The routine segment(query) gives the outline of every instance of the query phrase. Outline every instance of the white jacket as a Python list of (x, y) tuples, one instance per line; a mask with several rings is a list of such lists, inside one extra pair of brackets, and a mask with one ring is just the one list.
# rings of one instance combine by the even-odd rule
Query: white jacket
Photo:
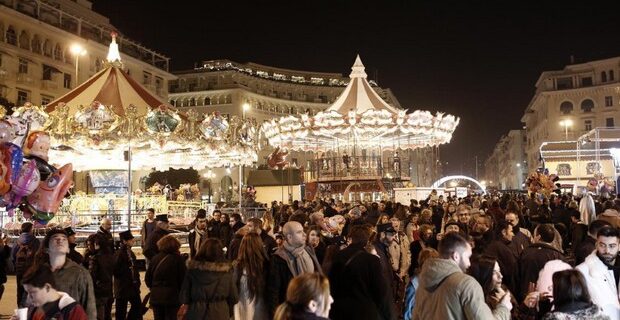
[(614, 278), (613, 270), (609, 270), (607, 266), (602, 262), (594, 251), (586, 258), (584, 262), (576, 267), (582, 274), (586, 281), (592, 302), (602, 308), (604, 314), (608, 315), (613, 320), (620, 320), (620, 306), (618, 286)]

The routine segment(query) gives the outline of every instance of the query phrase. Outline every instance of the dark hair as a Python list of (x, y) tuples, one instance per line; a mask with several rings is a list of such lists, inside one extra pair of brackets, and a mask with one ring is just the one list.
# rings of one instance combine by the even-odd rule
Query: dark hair
[(503, 236), (502, 231), (506, 230), (508, 227), (512, 228), (512, 225), (505, 220), (498, 220), (495, 227), (494, 231), (494, 235), (496, 240), (500, 240), (503, 239), (504, 235)]
[(231, 216), (232, 219), (233, 217), (236, 221), (241, 222), (242, 222), (242, 218), (240, 214), (238, 213), (233, 213)]
[(439, 255), (443, 258), (448, 258), (452, 256), (456, 251), (466, 248), (469, 244), (463, 236), (456, 232), (447, 232), (439, 243), (438, 248)]
[(550, 243), (554, 241), (555, 237), (555, 229), (552, 225), (548, 224), (539, 224), (535, 230), (535, 233), (540, 236), (540, 237), (543, 242)]
[(220, 220), (223, 216), (225, 221), (224, 222), (225, 224), (229, 224), (230, 220), (230, 216), (229, 215), (225, 213), (221, 213), (220, 218)]
[(27, 284), (37, 288), (44, 288), (45, 284), (49, 284), (54, 289), (56, 285), (54, 277), (50, 267), (47, 263), (42, 263), (40, 264), (34, 264), (27, 270), (22, 279), (21, 285)]
[(198, 261), (217, 262), (225, 261), (222, 244), (220, 240), (216, 238), (208, 238), (203, 244), (198, 251), (194, 259)]
[(351, 241), (352, 244), (360, 244), (367, 245), (371, 236), (371, 231), (369, 227), (365, 225), (354, 225), (350, 230), (347, 236)]
[(493, 281), (493, 277), (495, 265), (497, 263), (497, 259), (491, 256), (483, 255), (477, 259), (473, 260), (467, 272), (471, 276), (478, 281), (483, 290), (485, 298), (491, 294), (494, 289)]
[(573, 269), (555, 272), (552, 277), (553, 287), (553, 294), (555, 310), (557, 310), (561, 307), (574, 302), (582, 302), (591, 304), (591, 298), (584, 278), (580, 271)]
[(178, 253), (181, 246), (181, 244), (178, 239), (176, 239), (172, 234), (171, 236), (170, 234), (163, 237), (159, 240), (158, 240), (156, 244), (159, 251), (165, 253), (173, 254)]
[(21, 233), (30, 233), (33, 229), (34, 226), (32, 222), (26, 221), (28, 222), (24, 222), (21, 226)]
[(238, 254), (236, 261), (237, 286), (241, 289), (240, 279), (243, 274), (247, 274), (247, 289), (251, 300), (262, 293), (264, 289), (265, 279), (265, 275), (268, 271), (264, 263), (269, 259), (263, 247), (263, 243), (260, 236), (256, 233), (247, 233), (242, 239), (239, 248)]
[(153, 213), (155, 213), (155, 209), (153, 208), (148, 208), (147, 211), (149, 211)]
[(217, 209), (215, 209), (212, 213), (212, 215), (216, 213), (217, 213), (221, 214), (221, 210)]
[(607, 237), (613, 237), (620, 238), (620, 231), (618, 231), (618, 229), (612, 226), (603, 226), (597, 233), (597, 237), (602, 237), (600, 236)]
[(591, 222), (589, 226), (588, 231), (591, 235), (597, 235), (600, 229), (606, 226), (612, 226), (611, 223), (608, 222), (604, 220), (595, 220)]
[(206, 218), (206, 210), (204, 209), (200, 209), (197, 211), (196, 218), (197, 219), (202, 219)]

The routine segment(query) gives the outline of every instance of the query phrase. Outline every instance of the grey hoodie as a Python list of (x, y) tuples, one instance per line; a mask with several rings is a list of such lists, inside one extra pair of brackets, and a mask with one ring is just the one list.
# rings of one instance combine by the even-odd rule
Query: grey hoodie
[(461, 320), (470, 319), (487, 319), (510, 320), (510, 310), (501, 304), (492, 312), (485, 302), (484, 295), (481, 287), (474, 278), (462, 272), (457, 264), (451, 260), (438, 258), (426, 260), (419, 276), (419, 288), (416, 294), (413, 320), (430, 319)]

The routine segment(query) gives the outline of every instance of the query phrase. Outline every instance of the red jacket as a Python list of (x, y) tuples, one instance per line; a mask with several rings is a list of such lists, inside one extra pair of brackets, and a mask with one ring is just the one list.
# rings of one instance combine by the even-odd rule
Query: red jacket
[(54, 314), (46, 315), (43, 309), (31, 307), (28, 312), (29, 316), (28, 319), (37, 320), (49, 320), (53, 319), (58, 320), (88, 320), (87, 315), (82, 306), (77, 303), (74, 299), (67, 294), (63, 292), (58, 292), (61, 294), (61, 298), (57, 302), (59, 311)]

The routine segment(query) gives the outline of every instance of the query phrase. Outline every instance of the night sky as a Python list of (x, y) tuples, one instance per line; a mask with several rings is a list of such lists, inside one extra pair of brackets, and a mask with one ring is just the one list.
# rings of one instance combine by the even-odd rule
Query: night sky
[(171, 71), (186, 70), (203, 60), (226, 58), (238, 62), (254, 62), (271, 66), (301, 70), (343, 73), (348, 76), (356, 54), (360, 54), (370, 79), (378, 80), (379, 86), (390, 88), (405, 108), (447, 112), (458, 116), (462, 119), (450, 144), (441, 147), (442, 162), (448, 162), (446, 173), (475, 174), (475, 159), (478, 155), (480, 176), (483, 176), (483, 162), (501, 136), (510, 130), (521, 128), (520, 119), (535, 90), (535, 82), (543, 71), (563, 69), (573, 55), (575, 63), (620, 56), (620, 11), (611, 5), (569, 5), (563, 0), (552, 4), (466, 1), (450, 3), (443, 1), (258, 1), (197, 1), (95, 0), (92, 9), (110, 18), (112, 24), (124, 34), (148, 47), (172, 58)]

